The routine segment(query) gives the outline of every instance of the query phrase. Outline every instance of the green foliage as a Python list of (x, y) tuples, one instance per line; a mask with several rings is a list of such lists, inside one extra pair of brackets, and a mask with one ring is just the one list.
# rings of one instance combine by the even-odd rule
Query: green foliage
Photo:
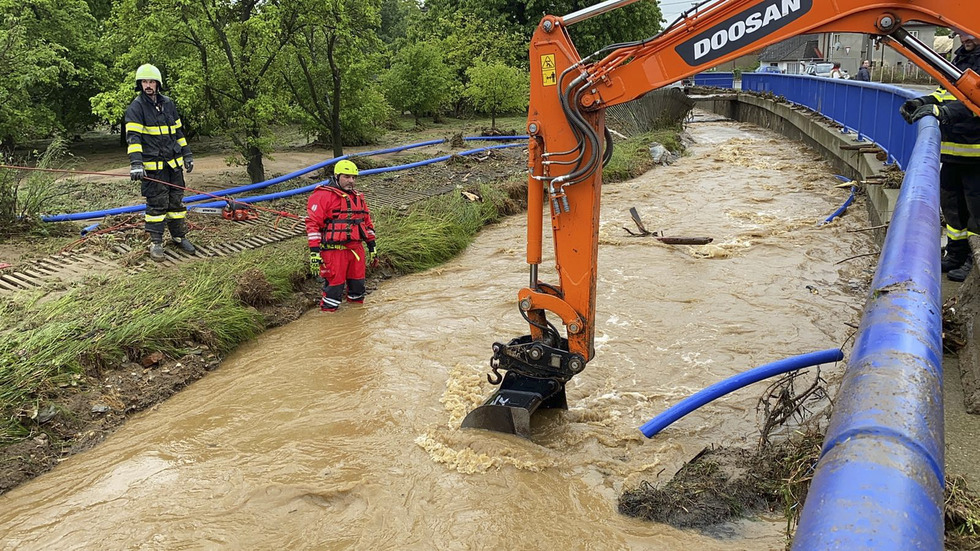
[(661, 130), (646, 133), (615, 144), (612, 158), (608, 164), (603, 170), (603, 180), (607, 183), (629, 180), (638, 176), (649, 170), (653, 165), (649, 150), (651, 143), (656, 142), (662, 144), (670, 151), (677, 152), (683, 149), (679, 136), (680, 128), (666, 128)]
[(383, 61), (380, 53), (384, 47), (376, 34), (381, 20), (380, 0), (337, 0), (329, 6), (330, 12), (305, 13), (301, 20), (301, 29), (293, 37), (286, 51), (285, 62), (280, 70), (285, 87), (301, 112), (300, 119), (307, 132), (317, 137), (320, 142), (334, 145), (335, 156), (343, 155), (342, 145), (360, 145), (376, 141), (392, 114), (375, 76), (382, 71)]
[[(425, 7), (433, 17), (459, 12), (489, 25), (502, 24), (509, 28), (516, 26), (522, 29), (523, 42), (527, 43), (543, 16), (549, 14), (559, 16), (566, 15), (595, 4), (594, 0), (426, 0)], [(584, 56), (611, 44), (647, 38), (656, 35), (661, 28), (662, 15), (658, 2), (651, 0), (641, 0), (632, 4), (575, 24), (569, 31), (579, 53)]]
[(279, 298), (293, 290), (294, 282), (302, 280), (304, 252), (291, 244), (282, 244), (273, 255), (268, 250), (248, 252), (216, 262), (197, 262), (171, 270), (154, 270), (111, 281), (101, 285), (86, 285), (70, 291), (61, 297), (41, 303), (23, 299), (18, 302), (8, 299), (0, 300), (0, 312), (4, 321), (0, 343), (0, 444), (23, 432), (18, 412), (30, 410), (30, 404), (42, 400), (45, 394), (61, 386), (73, 384), (88, 369), (100, 367), (124, 356), (136, 360), (145, 353), (159, 350), (173, 356), (180, 355), (184, 341), (190, 339), (206, 344), (221, 354), (257, 335), (263, 328), (263, 314), (238, 300), (237, 275), (253, 269), (260, 271), (271, 285), (273, 294)]
[(499, 62), (488, 65), (480, 63), (468, 69), (466, 73), (469, 80), (464, 94), (473, 104), (477, 111), (491, 116), (491, 128), (496, 128), (496, 118), (498, 114), (512, 113), (527, 108), (529, 92), (528, 72), (513, 67), (509, 67)]
[(454, 76), (451, 87), (448, 101), (452, 103), (457, 117), (464, 110), (465, 88), (468, 83), (467, 71), (477, 63), (493, 64), (498, 63), (516, 67), (527, 67), (527, 44), (518, 27), (493, 19), (484, 19), (464, 12), (458, 11), (446, 15), (425, 17), (412, 29), (410, 36), (415, 41), (427, 40), (437, 42), (447, 65)]
[[(40, 216), (49, 205), (52, 198), (58, 193), (57, 177), (53, 172), (7, 169), (0, 169), (0, 238), (23, 234), (44, 233)], [(37, 159), (28, 159), (27, 163), (42, 169), (55, 168), (61, 165), (66, 153), (66, 141), (56, 138)], [(1, 155), (0, 161), (6, 162)]]
[(0, 0), (0, 146), (9, 147), (21, 144), (30, 139), (47, 137), (56, 134), (79, 133), (96, 120), (88, 108), (88, 98), (99, 90), (107, 75), (103, 60), (104, 52), (99, 50), (96, 34), (98, 26), (84, 0)]
[(381, 0), (380, 14), (381, 20), (379, 32), (379, 37), (383, 43), (391, 44), (398, 40), (404, 40), (407, 36), (409, 26), (412, 20), (420, 11), (418, 3), (414, 0)]
[(380, 209), (374, 217), (379, 237), (379, 246), (383, 248), (383, 260), (388, 266), (401, 273), (410, 273), (428, 269), (443, 263), (457, 255), (469, 245), (483, 226), (498, 219), (502, 210), (501, 205), (505, 198), (501, 191), (485, 185), (480, 188), (481, 202), (470, 202), (458, 193), (428, 200), (414, 207), (406, 215), (393, 209)]
[(388, 100), (397, 111), (412, 111), (417, 124), (421, 116), (429, 114), (436, 115), (449, 95), (452, 78), (450, 70), (445, 63), (441, 51), (435, 43), (421, 42), (403, 48), (394, 57), (391, 67), (382, 80)]
[[(643, 0), (578, 23), (571, 27), (569, 32), (578, 51), (583, 57), (613, 44), (645, 39), (656, 35), (661, 29), (662, 14), (658, 2), (651, 0)], [(565, 15), (593, 5), (590, 0), (528, 0), (527, 5), (527, 13)], [(539, 21), (533, 21), (533, 25), (537, 25)]]

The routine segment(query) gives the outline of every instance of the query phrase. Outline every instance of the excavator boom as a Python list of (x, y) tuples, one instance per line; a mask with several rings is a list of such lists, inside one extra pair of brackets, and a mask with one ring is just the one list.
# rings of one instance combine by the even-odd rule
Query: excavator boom
[[(527, 259), (530, 269), (530, 285), (518, 292), (518, 309), (529, 325), (529, 334), (493, 345), (490, 382), (501, 385), (494, 394), (463, 420), (463, 426), (530, 436), (530, 418), (537, 408), (566, 408), (565, 383), (583, 370), (594, 355), (595, 301), (602, 166), (611, 154), (612, 141), (604, 125), (605, 108), (635, 99), (650, 91), (796, 35), (810, 33), (844, 32), (876, 35), (926, 71), (975, 112), (980, 114), (980, 77), (972, 71), (962, 71), (918, 41), (902, 27), (910, 20), (950, 27), (978, 36), (974, 3), (966, 0), (833, 0), (719, 0), (684, 16), (651, 39), (613, 46), (582, 58), (567, 33), (570, 24), (631, 3), (636, 0), (611, 0), (563, 17), (545, 16), (534, 33), (530, 47), (531, 87), (528, 119), (529, 157)], [(548, 201), (558, 280), (557, 285), (538, 281), (538, 267), (542, 262), (544, 200)], [(549, 319), (548, 313), (562, 321), (564, 336)]]

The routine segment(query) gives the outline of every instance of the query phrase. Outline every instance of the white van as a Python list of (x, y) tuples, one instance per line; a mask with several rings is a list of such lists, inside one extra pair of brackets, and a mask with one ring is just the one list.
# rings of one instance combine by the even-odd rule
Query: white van
[(804, 71), (806, 75), (825, 77), (829, 78), (834, 63), (824, 62), (813, 63), (806, 66)]

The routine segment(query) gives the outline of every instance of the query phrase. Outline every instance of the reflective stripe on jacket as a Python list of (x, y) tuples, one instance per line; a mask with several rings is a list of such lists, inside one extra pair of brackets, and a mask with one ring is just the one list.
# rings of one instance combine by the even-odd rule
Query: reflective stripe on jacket
[(145, 170), (162, 170), (165, 163), (172, 168), (182, 167), (184, 163), (184, 156), (190, 156), (191, 152), (184, 135), (180, 118), (175, 105), (168, 97), (157, 94), (159, 100), (156, 104), (142, 91), (127, 108), (125, 116), (128, 150), (131, 163), (143, 163)]
[[(947, 91), (942, 88), (931, 95), (947, 112), (947, 122), (940, 125), (941, 135), (941, 162), (980, 164), (980, 117), (974, 113), (964, 104)], [(980, 48), (976, 48), (972, 51), (968, 52), (961, 46), (955, 53), (952, 63), (962, 70), (971, 69), (975, 72), (980, 73)]]

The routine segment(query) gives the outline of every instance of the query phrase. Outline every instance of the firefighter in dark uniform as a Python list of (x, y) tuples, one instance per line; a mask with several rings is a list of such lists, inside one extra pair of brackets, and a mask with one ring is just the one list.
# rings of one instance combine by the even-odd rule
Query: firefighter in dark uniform
[[(969, 235), (980, 234), (980, 118), (965, 105), (944, 89), (940, 89), (930, 95), (912, 99), (902, 104), (901, 113), (910, 124), (926, 116), (934, 116), (939, 120), (941, 135), (940, 205), (946, 223), (947, 247), (941, 266), (948, 279), (960, 282), (966, 279), (973, 267), (973, 260), (968, 239)], [(961, 32), (961, 46), (954, 54), (953, 63), (961, 70), (971, 69), (980, 74), (980, 51), (977, 47), (977, 38)]]
[(125, 115), (128, 149), (131, 166), (130, 175), (132, 180), (141, 182), (141, 194), (146, 198), (145, 228), (151, 239), (150, 258), (156, 261), (164, 260), (163, 236), (165, 229), (169, 229), (170, 235), (181, 250), (192, 255), (196, 249), (186, 236), (186, 209), (182, 203), (184, 187), (184, 169), (189, 173), (193, 171), (193, 159), (183, 131), (181, 120), (173, 101), (168, 97), (161, 94), (162, 78), (158, 67), (145, 63), (136, 70), (136, 91), (140, 92), (127, 109)]
[[(367, 255), (375, 256), (375, 233), (369, 210), (363, 194), (354, 189), (358, 169), (353, 162), (345, 159), (336, 163), (333, 176), (326, 185), (317, 186), (311, 194), (308, 201), (306, 225), (310, 255), (310, 275), (318, 275), (325, 280), (320, 305), (322, 312), (335, 312), (340, 305), (346, 287), (348, 302), (362, 303), (366, 294), (365, 281)], [(366, 254), (364, 243), (368, 246)]]

